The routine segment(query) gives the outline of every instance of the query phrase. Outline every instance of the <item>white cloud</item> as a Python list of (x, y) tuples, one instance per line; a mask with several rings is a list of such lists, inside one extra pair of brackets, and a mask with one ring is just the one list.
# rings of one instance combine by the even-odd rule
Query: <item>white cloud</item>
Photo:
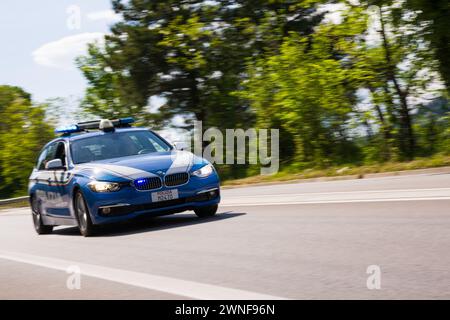
[(92, 33), (83, 33), (62, 38), (58, 40), (44, 44), (33, 52), (32, 55), (35, 62), (40, 65), (50, 67), (67, 70), (75, 69), (75, 64), (74, 62), (75, 58), (81, 55), (86, 54), (87, 50), (87, 44), (97, 41), (102, 44), (104, 37), (104, 33), (98, 32)]
[(97, 11), (88, 13), (87, 16), (88, 19), (94, 21), (101, 21), (101, 20), (112, 23), (116, 22), (121, 20), (121, 15), (117, 14), (112, 10), (103, 10), (101, 11)]

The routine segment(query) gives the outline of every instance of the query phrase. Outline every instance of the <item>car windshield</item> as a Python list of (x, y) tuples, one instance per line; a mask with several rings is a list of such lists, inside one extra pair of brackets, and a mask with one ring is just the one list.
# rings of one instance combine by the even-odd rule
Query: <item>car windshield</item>
[(75, 164), (85, 163), (89, 162), (116, 158), (158, 152), (165, 152), (171, 150), (171, 146), (150, 131), (143, 130), (141, 131), (134, 131), (107, 133), (100, 135), (77, 140), (71, 142), (71, 149), (72, 159)]

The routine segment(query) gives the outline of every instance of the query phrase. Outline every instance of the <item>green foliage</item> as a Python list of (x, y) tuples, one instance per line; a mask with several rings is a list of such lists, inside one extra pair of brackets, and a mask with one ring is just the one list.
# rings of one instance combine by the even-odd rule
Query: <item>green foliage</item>
[[(89, 84), (83, 103), (84, 111), (103, 117), (118, 117), (132, 114), (144, 123), (159, 127), (168, 126), (175, 115), (184, 115), (189, 129), (191, 119), (202, 120), (204, 127), (233, 128), (242, 127), (279, 128), (281, 133), (280, 147), (281, 163), (299, 168), (322, 167), (343, 163), (373, 163), (404, 160), (436, 153), (446, 146), (448, 125), (443, 114), (437, 114), (425, 102), (421, 106), (414, 101), (433, 91), (433, 99), (442, 94), (432, 87), (442, 78), (448, 86), (448, 3), (437, 0), (436, 5), (420, 0), (393, 1), (389, 0), (340, 1), (344, 6), (340, 23), (324, 23), (317, 9), (321, 4), (337, 1), (304, 0), (294, 1), (271, 0), (206, 2), (202, 0), (180, 1), (113, 0), (114, 10), (123, 16), (123, 20), (113, 25), (104, 45), (94, 44), (90, 46), (88, 56), (78, 58), (78, 64)], [(163, 97), (167, 102), (158, 110), (150, 110), (148, 104), (151, 96)], [(242, 176), (242, 168), (224, 166), (221, 170), (232, 176)], [(377, 37), (376, 41), (369, 39), (370, 32)], [(246, 167), (244, 171), (253, 172), (255, 167)]]
[[(381, 7), (369, 7), (372, 2), (354, 7), (349, 1), (340, 23), (321, 24), (311, 36), (303, 36), (293, 33), (285, 37), (279, 53), (266, 54), (248, 64), (248, 79), (242, 82), (245, 89), (234, 93), (249, 101), (257, 116), (259, 126), (272, 127), (278, 123), (290, 136), (296, 149), (295, 159), (296, 166), (301, 168), (313, 166), (323, 167), (338, 163), (355, 162), (371, 163), (409, 159), (417, 155), (429, 155), (437, 152), (439, 143), (443, 138), (435, 133), (443, 131), (446, 126), (439, 120), (442, 115), (430, 113), (430, 106), (422, 106), (428, 116), (413, 115), (417, 107), (411, 105), (411, 100), (420, 98), (425, 92), (439, 94), (432, 86), (439, 81), (436, 65), (422, 26), (415, 24), (415, 14), (407, 11), (399, 12), (387, 2), (380, 2)], [(362, 102), (358, 92), (362, 89), (368, 90), (370, 107), (361, 108), (358, 103)], [(368, 29), (378, 25), (379, 39), (368, 41)], [(364, 128), (367, 134), (353, 134), (354, 130), (361, 132)]]
[(37, 155), (42, 146), (51, 139), (53, 135), (51, 127), (45, 123), (45, 111), (42, 107), (31, 105), (30, 96), (20, 88), (7, 86), (0, 86), (0, 195), (1, 197), (25, 194), (28, 183), (28, 178), (34, 165)]
[(249, 100), (258, 117), (258, 127), (271, 127), (277, 122), (292, 138), (296, 150), (295, 161), (306, 166), (310, 165), (323, 167), (335, 162), (339, 163), (357, 160), (358, 154), (348, 134), (349, 122), (355, 102), (356, 85), (359, 79), (358, 70), (353, 67), (349, 60), (349, 54), (358, 44), (358, 36), (366, 27), (366, 18), (360, 11), (345, 17), (345, 21), (340, 25), (323, 25), (317, 28), (314, 34), (308, 37), (293, 33), (283, 42), (279, 55), (270, 55), (249, 66), (249, 79), (244, 83), (245, 90), (237, 94)]
[(439, 139), (440, 143), (441, 144), (437, 146), (442, 150), (442, 152), (449, 155), (450, 153), (450, 114), (448, 114), (445, 118), (446, 125), (445, 129), (442, 132), (441, 139)]
[[(113, 4), (115, 11), (123, 15), (124, 20), (111, 27), (112, 35), (107, 35), (104, 49), (91, 46), (88, 56), (79, 59), (79, 66), (90, 83), (83, 106), (94, 114), (109, 116), (129, 112), (155, 125), (166, 125), (174, 115), (186, 115), (188, 119), (202, 120), (205, 126), (215, 126), (221, 128), (250, 127), (254, 118), (247, 105), (230, 93), (238, 90), (246, 69), (246, 60), (265, 52), (277, 52), (285, 35), (290, 32), (311, 33), (314, 26), (322, 19), (320, 15), (312, 17), (316, 0), (284, 1), (262, 0), (245, 2), (228, 0), (217, 3), (200, 0), (187, 2), (178, 0), (162, 1), (126, 1), (114, 0)], [(167, 99), (167, 103), (156, 112), (148, 112), (148, 100), (153, 94)]]
[(411, 10), (417, 13), (415, 17), (415, 24), (424, 26), (424, 38), (429, 41), (432, 49), (431, 53), (434, 55), (435, 59), (438, 63), (440, 73), (446, 84), (447, 90), (450, 93), (450, 36), (449, 32), (450, 28), (450, 5), (448, 0), (405, 0), (403, 10)]
[(416, 132), (419, 143), (419, 152), (420, 156), (429, 156), (438, 153), (450, 154), (450, 104), (446, 98), (441, 97), (419, 107), (415, 118)]

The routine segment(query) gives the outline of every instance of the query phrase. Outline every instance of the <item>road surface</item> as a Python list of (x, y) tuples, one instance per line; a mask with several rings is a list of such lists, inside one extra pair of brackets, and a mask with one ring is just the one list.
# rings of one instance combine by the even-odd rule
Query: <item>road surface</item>
[[(29, 209), (11, 209), (0, 212), (0, 299), (20, 298), (41, 299), (54, 298), (97, 299), (337, 299), (450, 299), (450, 174), (421, 174), (417, 175), (327, 182), (313, 182), (239, 188), (223, 190), (223, 202), (216, 217), (199, 221), (192, 212), (105, 227), (97, 237), (83, 239), (73, 227), (58, 227), (52, 235), (38, 236), (33, 231)], [(367, 284), (369, 265), (379, 269), (380, 288), (369, 290)]]

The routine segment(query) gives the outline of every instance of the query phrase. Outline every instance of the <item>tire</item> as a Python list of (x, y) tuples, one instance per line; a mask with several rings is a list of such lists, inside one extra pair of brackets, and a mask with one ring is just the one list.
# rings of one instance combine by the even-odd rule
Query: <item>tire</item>
[(202, 207), (195, 209), (194, 210), (195, 214), (200, 218), (212, 217), (213, 216), (216, 214), (218, 207), (218, 205), (211, 205), (213, 206)]
[(79, 190), (75, 196), (74, 200), (74, 204), (75, 214), (77, 219), (78, 225), (79, 230), (82, 236), (87, 237), (95, 235), (95, 227), (92, 223), (87, 205), (83, 195)]
[(53, 226), (44, 225), (42, 219), (41, 210), (40, 205), (35, 197), (33, 197), (31, 202), (32, 216), (34, 228), (37, 234), (41, 235), (48, 234), (52, 233), (53, 229)]

